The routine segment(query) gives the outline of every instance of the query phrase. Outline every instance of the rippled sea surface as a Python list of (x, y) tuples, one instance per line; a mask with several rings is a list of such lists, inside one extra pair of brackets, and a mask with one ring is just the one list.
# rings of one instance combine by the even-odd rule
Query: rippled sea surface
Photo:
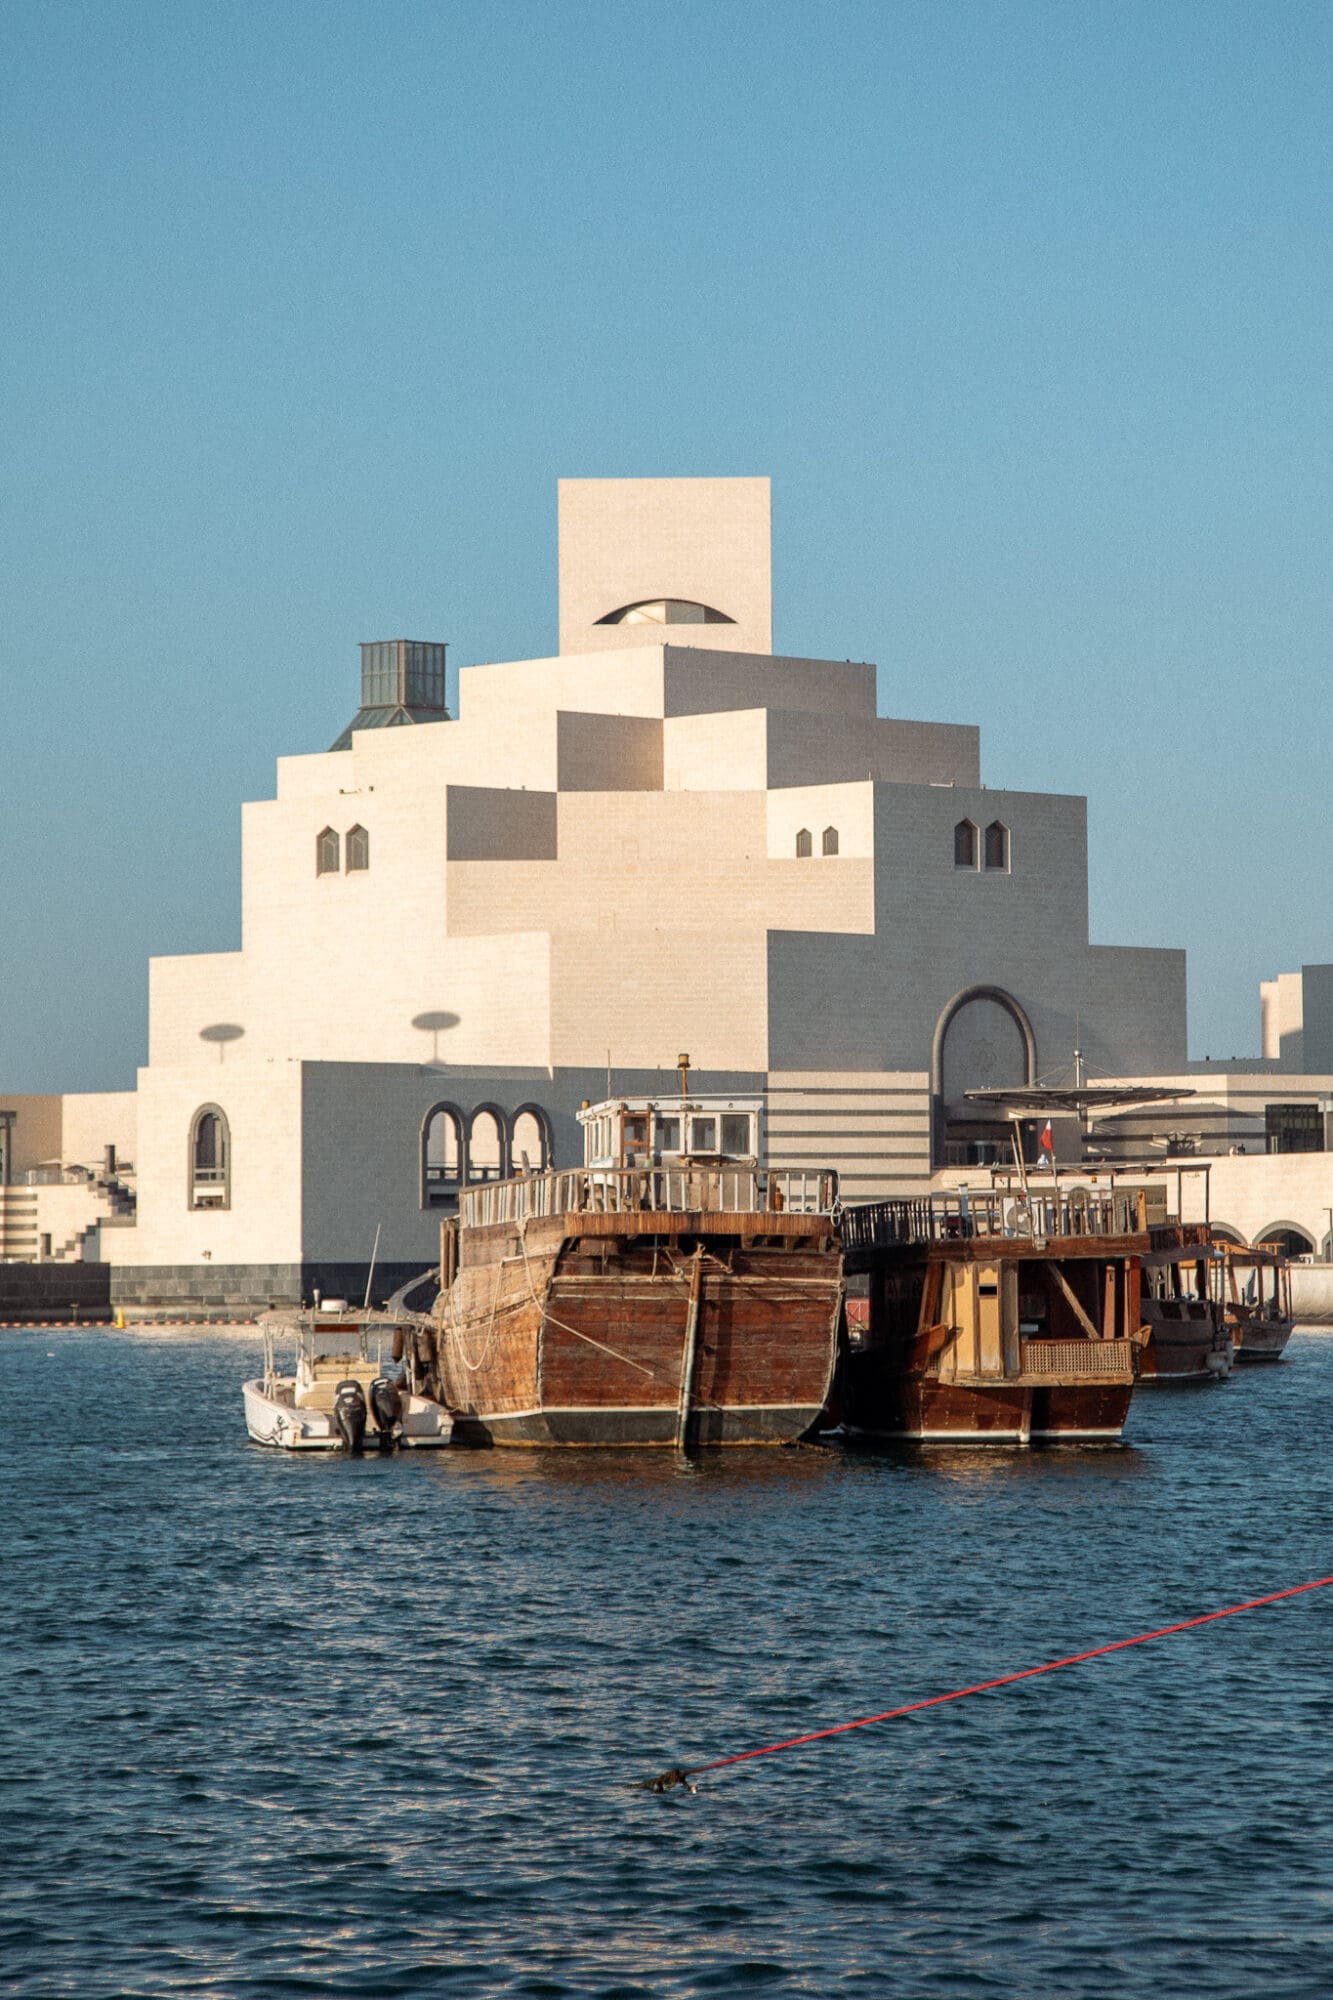
[(1333, 1338), (1297, 1337), (1283, 1366), (1243, 1372), (1227, 1385), (1140, 1393), (1121, 1449), (873, 1454), (811, 1449), (720, 1454), (690, 1465), (665, 1454), (454, 1452), (360, 1461), (297, 1459), (246, 1444), (238, 1385), (258, 1358), (252, 1333), (0, 1333), (6, 1388), (0, 1830), (0, 1986), (23, 1995), (715, 1995), (1328, 1996), (1333, 1986), (1333, 1589), (896, 1722), (703, 1777), (698, 1795), (650, 1796), (633, 1781), (997, 1675), (1333, 1571)]

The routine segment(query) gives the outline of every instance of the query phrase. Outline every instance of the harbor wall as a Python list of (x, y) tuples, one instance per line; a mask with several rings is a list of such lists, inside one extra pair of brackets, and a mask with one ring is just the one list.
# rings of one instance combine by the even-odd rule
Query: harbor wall
[(1299, 1324), (1318, 1325), (1333, 1325), (1333, 1263), (1297, 1261), (1290, 1266), (1292, 1313)]

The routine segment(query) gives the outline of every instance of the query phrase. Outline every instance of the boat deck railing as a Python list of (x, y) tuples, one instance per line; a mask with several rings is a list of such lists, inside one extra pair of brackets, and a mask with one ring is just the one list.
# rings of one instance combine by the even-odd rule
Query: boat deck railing
[(783, 1212), (807, 1215), (830, 1215), (837, 1202), (837, 1173), (831, 1170), (776, 1170), (652, 1166), (634, 1169), (587, 1168), (549, 1171), (476, 1186), (461, 1193), (460, 1220), (466, 1228), (568, 1214), (747, 1214)]
[(1075, 1188), (1066, 1192), (994, 1193), (937, 1193), (917, 1198), (895, 1198), (843, 1209), (841, 1223), (844, 1247), (852, 1251), (989, 1238), (1028, 1238), (1048, 1242), (1054, 1239), (1143, 1234), (1146, 1226), (1140, 1194)]

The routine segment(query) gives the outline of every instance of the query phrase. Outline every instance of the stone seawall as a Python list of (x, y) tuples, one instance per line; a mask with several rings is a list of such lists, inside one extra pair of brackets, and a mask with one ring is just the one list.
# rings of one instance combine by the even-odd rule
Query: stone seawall
[(50, 1262), (0, 1262), (0, 1322), (8, 1324), (67, 1324), (73, 1322), (105, 1322), (111, 1319), (110, 1266), (104, 1263)]
[(1291, 1298), (1293, 1314), (1298, 1324), (1315, 1325), (1333, 1325), (1333, 1263), (1293, 1263), (1290, 1267)]
[[(364, 1263), (319, 1263), (111, 1267), (110, 1304), (134, 1318), (143, 1312), (159, 1319), (177, 1311), (181, 1317), (248, 1317), (271, 1307), (310, 1304), (317, 1289), (324, 1298), (342, 1298), (359, 1307), (365, 1295), (370, 1266)], [(372, 1281), (372, 1302), (382, 1304), (394, 1291), (422, 1273), (423, 1263), (376, 1263)]]

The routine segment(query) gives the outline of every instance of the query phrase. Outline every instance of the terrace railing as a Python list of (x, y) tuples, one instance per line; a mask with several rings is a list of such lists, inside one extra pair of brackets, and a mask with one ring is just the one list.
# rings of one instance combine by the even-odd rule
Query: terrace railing
[(1143, 1234), (1146, 1226), (1140, 1194), (1075, 1188), (1067, 1191), (1019, 1193), (934, 1194), (913, 1199), (893, 1199), (843, 1209), (841, 1223), (844, 1247), (850, 1251), (983, 1238), (1029, 1238), (1038, 1240)]
[(593, 1168), (550, 1171), (464, 1189), (460, 1198), (461, 1223), (468, 1228), (566, 1214), (747, 1214), (784, 1212), (806, 1215), (832, 1215), (837, 1201), (837, 1174), (831, 1170), (772, 1170), (651, 1166), (629, 1170)]

